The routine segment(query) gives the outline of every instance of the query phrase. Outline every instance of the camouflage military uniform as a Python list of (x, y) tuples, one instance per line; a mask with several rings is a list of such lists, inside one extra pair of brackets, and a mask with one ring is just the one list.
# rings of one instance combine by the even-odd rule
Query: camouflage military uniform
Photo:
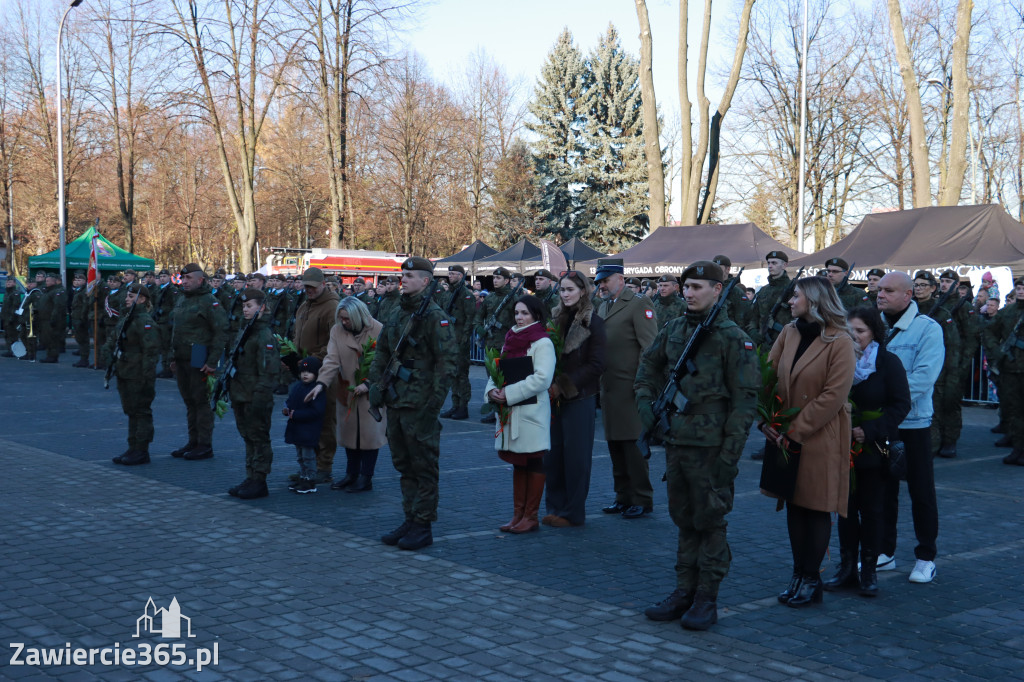
[(160, 349), (164, 372), (169, 371), (169, 364), (173, 358), (171, 345), (174, 320), (174, 309), (180, 297), (181, 293), (175, 284), (169, 282), (165, 285), (158, 285), (153, 300), (153, 319), (157, 326)]
[(1024, 465), (1024, 300), (1003, 307), (988, 324), (983, 333), (986, 350), (989, 354), (990, 371), (994, 370), (998, 373), (1000, 408), (1004, 425), (1012, 443), (1013, 452), (1002, 461), (1008, 464)]
[(556, 286), (552, 285), (545, 291), (536, 293), (537, 298), (547, 307), (550, 315), (552, 314), (554, 310), (561, 303)]
[(454, 335), (458, 345), (455, 372), (452, 383), (452, 402), (451, 409), (447, 416), (461, 416), (468, 408), (472, 393), (469, 379), (471, 340), (476, 309), (474, 296), (463, 280), (444, 295), (440, 305), (454, 325)]
[(476, 314), (475, 326), (478, 340), (482, 342), (485, 349), (500, 349), (503, 345), (506, 334), (514, 324), (514, 317), (515, 301), (510, 299), (501, 310), (496, 319), (497, 325), (485, 334), (484, 327), (502, 302), (512, 290), (510, 286), (506, 285), (494, 290), (490, 295), (486, 297)]
[(388, 319), (394, 309), (397, 305), (401, 296), (399, 288), (393, 291), (385, 293), (378, 303), (374, 318), (383, 323), (388, 325)]
[[(733, 321), (742, 329), (746, 329), (750, 315), (750, 302), (742, 282), (737, 281), (730, 291), (729, 297), (725, 308), (725, 312), (729, 318)], [(735, 278), (730, 275), (723, 286), (726, 286)]]
[[(787, 273), (783, 272), (779, 277), (771, 278), (756, 294), (745, 329), (747, 333), (756, 344), (768, 347), (772, 345), (784, 326), (793, 319), (787, 301), (783, 301), (773, 320), (768, 320), (772, 310), (782, 297), (792, 280)], [(766, 329), (766, 334), (762, 335), (762, 329)]]
[(96, 289), (100, 297), (99, 304), (99, 311), (100, 317), (99, 328), (101, 338), (95, 341), (98, 347), (103, 349), (101, 356), (101, 368), (109, 366), (110, 359), (106, 349), (110, 346), (106, 343), (109, 336), (113, 334), (118, 324), (125, 297), (126, 286), (122, 285), (116, 290), (111, 290), (106, 287), (102, 289)]
[(393, 351), (409, 319), (420, 305), (424, 292), (413, 295), (402, 295), (389, 323), (382, 330), (369, 376), (371, 405), (376, 407), (387, 406), (387, 436), (395, 468), (399, 472), (405, 520), (413, 524), (427, 525), (437, 519), (439, 450), (441, 425), (438, 416), (446, 396), (455, 367), (457, 347), (453, 326), (443, 311), (434, 302), (429, 305), (426, 315), (411, 333), (416, 343), (407, 345), (400, 361), (412, 371), (409, 381), (395, 380), (393, 395), (385, 395), (377, 385), (391, 359)]
[[(747, 335), (725, 315), (720, 313), (708, 337), (703, 341), (694, 358), (698, 371), (683, 378), (679, 387), (693, 408), (685, 415), (673, 414), (670, 419), (670, 429), (663, 437), (666, 444), (666, 473), (670, 513), (679, 532), (676, 569), (678, 589), (691, 593), (699, 589), (712, 596), (717, 595), (719, 584), (728, 572), (732, 556), (727, 541), (725, 516), (732, 508), (734, 492), (733, 481), (738, 472), (737, 466), (755, 413), (760, 377), (754, 346)], [(646, 429), (653, 426), (652, 402), (660, 392), (693, 331), (705, 314), (687, 313), (662, 329), (641, 359), (635, 383), (636, 403)]]
[(655, 313), (659, 328), (663, 329), (672, 321), (678, 318), (684, 314), (686, 310), (686, 304), (684, 300), (677, 295), (674, 294), (667, 297), (663, 297), (659, 295), (655, 296), (652, 303)]
[(0, 316), (2, 320), (6, 344), (6, 349), (5, 356), (10, 357), (12, 344), (18, 340), (18, 329), (19, 321), (16, 313), (21, 303), (22, 296), (16, 286), (14, 287), (6, 288)]
[(843, 305), (845, 310), (849, 311), (857, 307), (863, 307), (872, 305), (871, 301), (866, 292), (862, 289), (848, 283), (836, 288), (836, 293)]
[(225, 349), (225, 314), (214, 296), (208, 283), (204, 282), (198, 289), (184, 292), (174, 310), (174, 321), (171, 346), (178, 388), (187, 410), (188, 434), (188, 451), (212, 448), (212, 437), (214, 425), (213, 414), (210, 408), (207, 376), (199, 367), (192, 367), (193, 346), (206, 346), (205, 364), (214, 367)]
[(78, 346), (81, 359), (78, 364), (84, 366), (89, 364), (90, 348), (90, 324), (91, 302), (85, 286), (73, 287), (71, 305), (71, 325), (75, 341)]
[(246, 462), (246, 478), (258, 482), (264, 482), (271, 469), (273, 457), (270, 434), (274, 405), (273, 390), (277, 386), (280, 364), (279, 350), (265, 314), (253, 324), (236, 361), (236, 372), (230, 381), (229, 392), (237, 429), (245, 444)]
[(59, 284), (43, 288), (42, 297), (38, 306), (39, 324), (38, 336), (40, 345), (46, 349), (46, 362), (56, 362), (59, 356), (61, 336), (66, 328), (66, 295), (63, 288)]
[(141, 300), (129, 318), (127, 308), (106, 343), (105, 355), (112, 357), (118, 340), (123, 333), (120, 356), (114, 359), (114, 373), (117, 378), (117, 388), (123, 412), (128, 418), (128, 450), (147, 455), (154, 435), (152, 404), (155, 397), (156, 365), (159, 352), (159, 333), (146, 305)]
[(226, 328), (229, 338), (233, 338), (240, 328), (243, 320), (242, 307), (242, 302), (240, 292), (232, 296), (230, 302), (224, 309), (226, 313)]
[(954, 447), (959, 439), (962, 426), (961, 402), (962, 396), (960, 379), (961, 375), (961, 362), (960, 355), (961, 339), (960, 332), (952, 316), (951, 311), (955, 304), (954, 299), (950, 299), (940, 308), (936, 310), (937, 297), (927, 301), (917, 301), (920, 313), (932, 317), (942, 328), (945, 356), (942, 370), (935, 384), (933, 394), (933, 416), (931, 429), (933, 450)]

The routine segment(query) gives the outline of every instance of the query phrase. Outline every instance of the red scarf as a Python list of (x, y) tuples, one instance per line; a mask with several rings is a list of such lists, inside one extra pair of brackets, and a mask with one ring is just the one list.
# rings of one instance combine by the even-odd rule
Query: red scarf
[(515, 327), (507, 332), (502, 350), (505, 357), (510, 358), (524, 357), (534, 342), (540, 339), (548, 336), (547, 331), (544, 325), (538, 322), (518, 330)]

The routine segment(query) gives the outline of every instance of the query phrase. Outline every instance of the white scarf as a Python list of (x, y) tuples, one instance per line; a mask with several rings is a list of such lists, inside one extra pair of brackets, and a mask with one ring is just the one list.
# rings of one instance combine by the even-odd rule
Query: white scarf
[(877, 341), (871, 341), (863, 351), (856, 364), (854, 372), (854, 384), (856, 385), (866, 379), (876, 371), (876, 362), (879, 345)]

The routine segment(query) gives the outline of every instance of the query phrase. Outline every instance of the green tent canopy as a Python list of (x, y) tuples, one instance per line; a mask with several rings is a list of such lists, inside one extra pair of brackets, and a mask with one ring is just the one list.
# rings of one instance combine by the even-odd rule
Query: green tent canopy
[[(101, 272), (119, 271), (131, 268), (139, 271), (152, 270), (155, 264), (153, 259), (138, 256), (118, 247), (100, 234), (98, 244), (98, 268)], [(84, 234), (66, 245), (66, 265), (68, 269), (86, 269), (89, 264), (92, 236), (97, 233), (95, 227), (90, 227)], [(60, 267), (60, 254), (58, 249), (45, 254), (29, 257), (28, 262), (30, 272), (42, 269), (55, 270)]]

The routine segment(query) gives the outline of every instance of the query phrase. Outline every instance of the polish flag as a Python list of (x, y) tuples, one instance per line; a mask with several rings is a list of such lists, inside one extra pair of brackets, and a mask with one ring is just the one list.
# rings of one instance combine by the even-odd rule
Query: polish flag
[(87, 292), (92, 292), (99, 279), (98, 268), (98, 234), (94, 234), (91, 243), (91, 247), (87, 275)]

